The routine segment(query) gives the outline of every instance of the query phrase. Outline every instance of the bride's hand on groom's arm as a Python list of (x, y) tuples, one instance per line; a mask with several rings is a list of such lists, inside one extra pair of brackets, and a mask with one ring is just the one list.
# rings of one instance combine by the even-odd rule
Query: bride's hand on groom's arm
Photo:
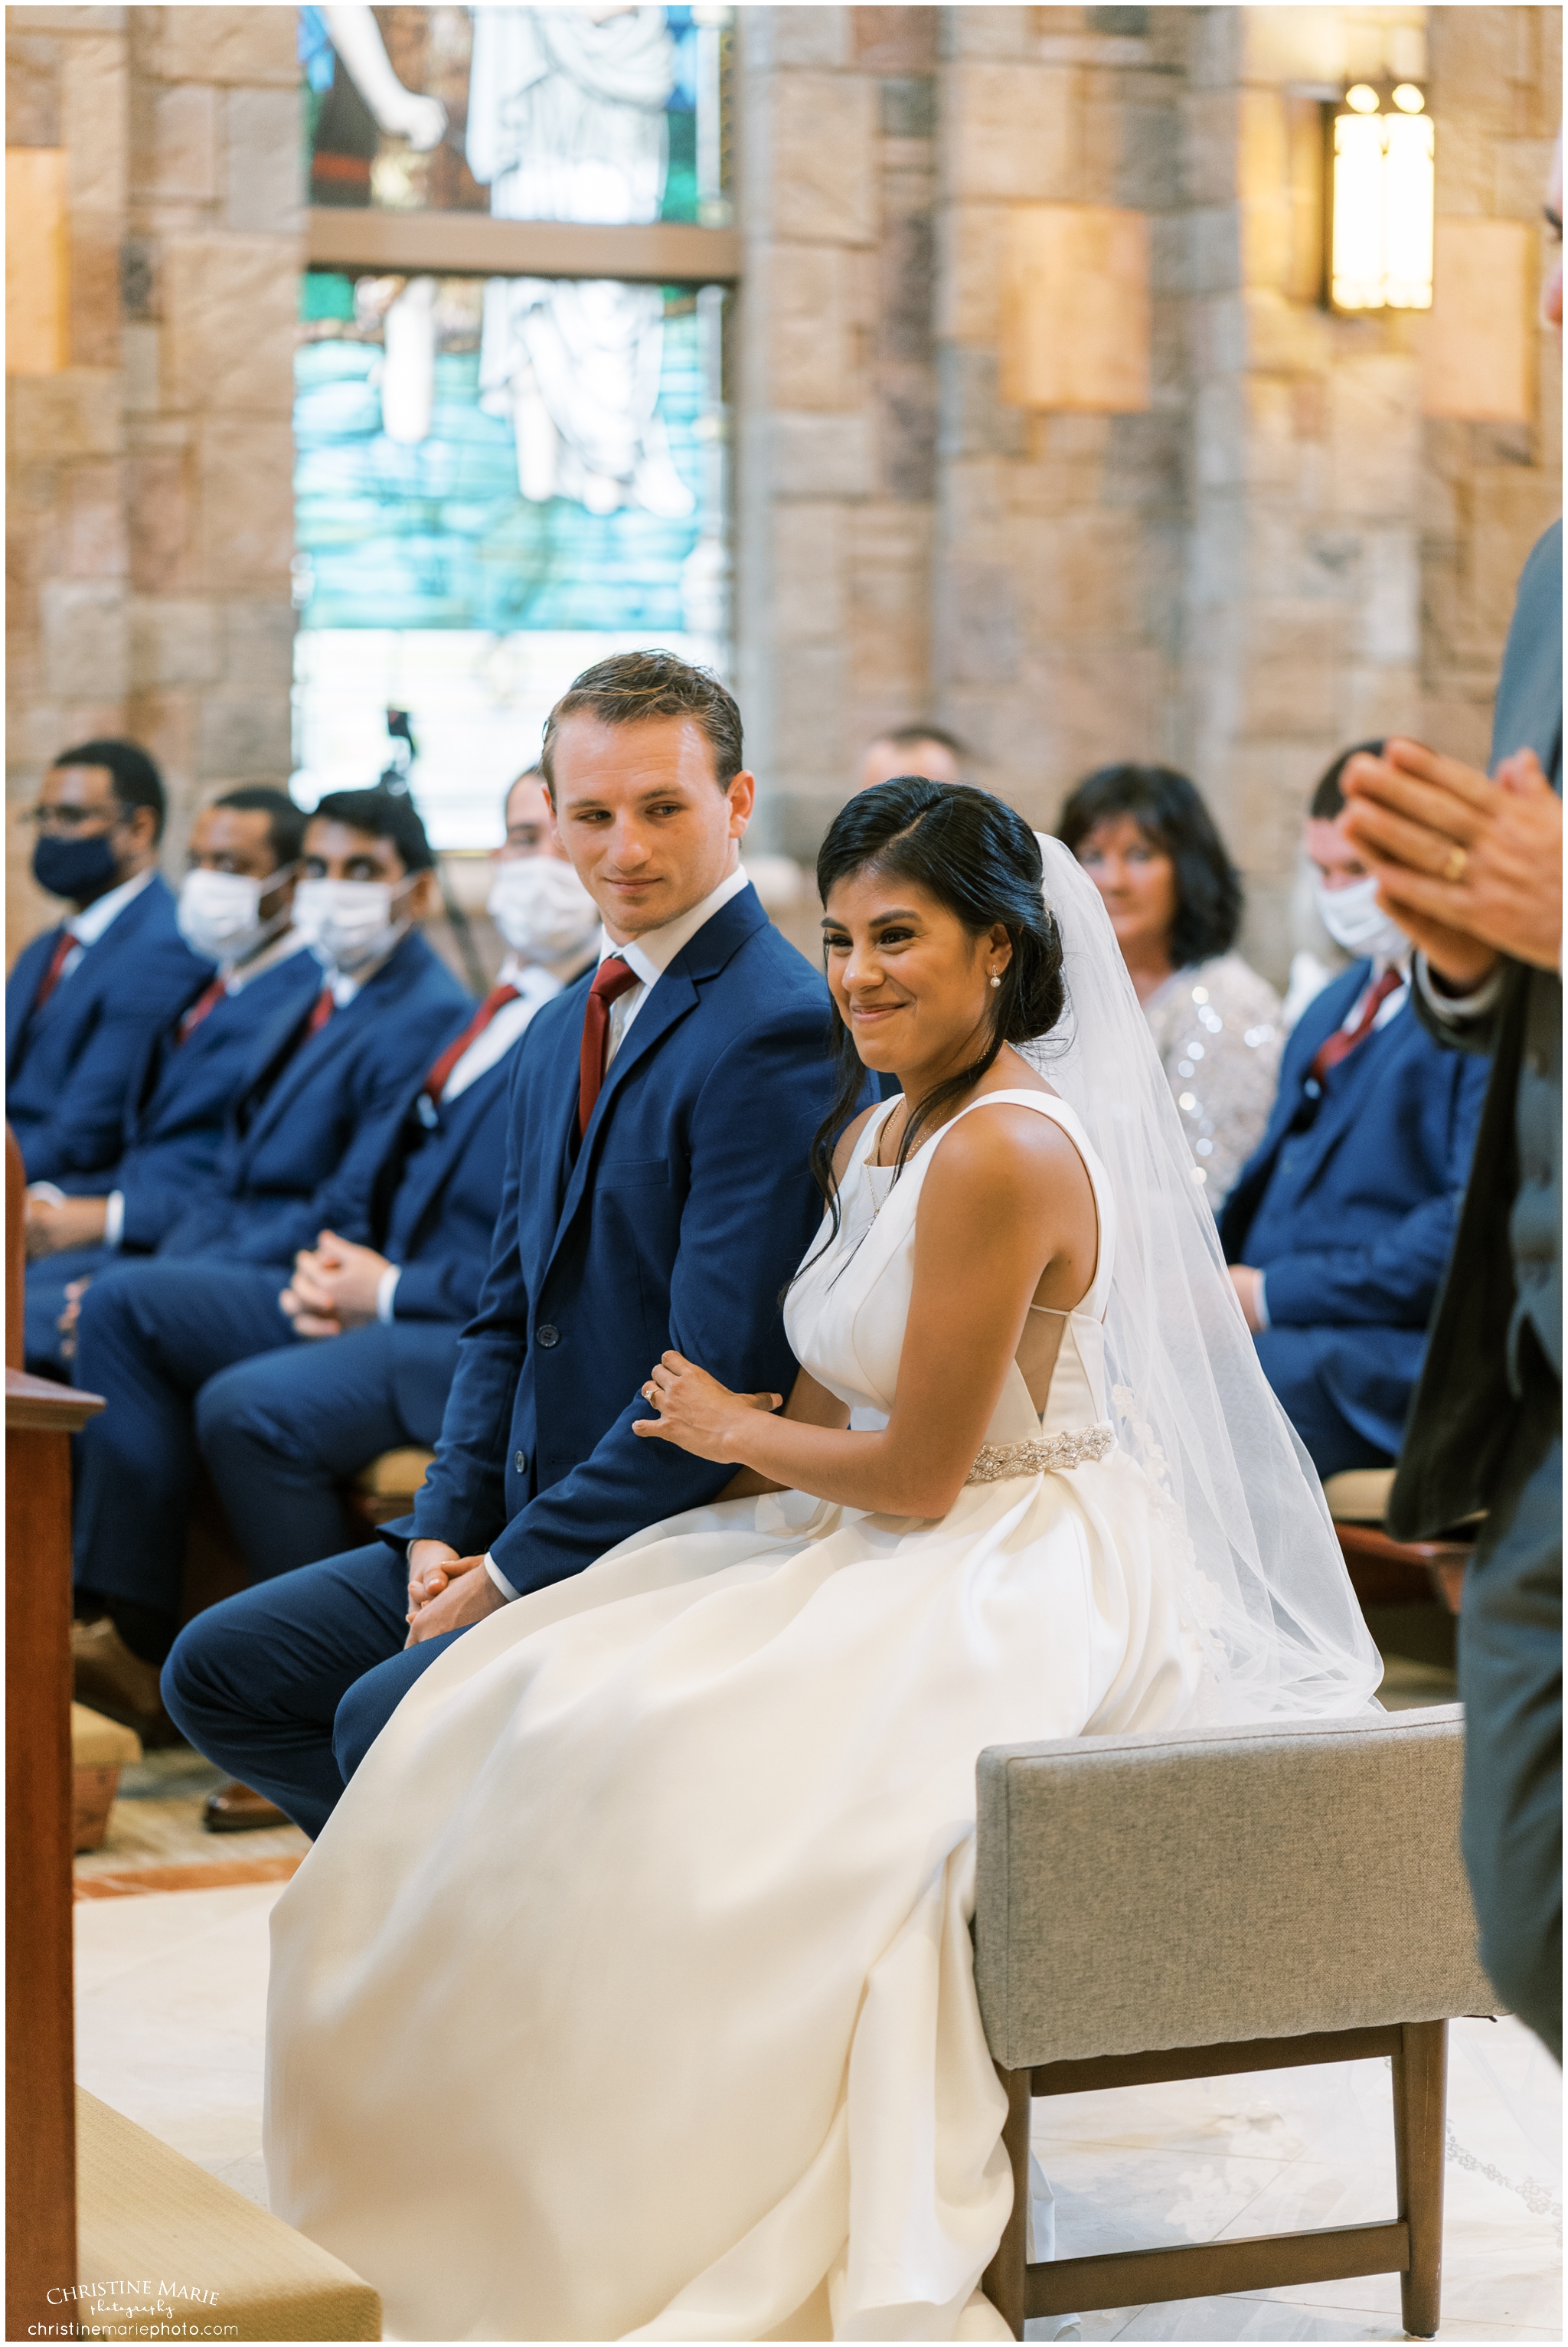
[(666, 1351), (641, 1389), (643, 1398), (658, 1410), (659, 1417), (633, 1421), (633, 1431), (641, 1437), (662, 1439), (698, 1457), (720, 1463), (749, 1464), (737, 1443), (743, 1443), (747, 1414), (770, 1414), (783, 1407), (784, 1397), (777, 1393), (734, 1394), (676, 1351)]

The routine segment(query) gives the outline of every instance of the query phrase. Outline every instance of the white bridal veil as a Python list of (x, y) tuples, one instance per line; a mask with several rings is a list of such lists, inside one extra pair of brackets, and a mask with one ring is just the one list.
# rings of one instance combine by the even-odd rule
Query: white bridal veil
[(1204, 1717), (1218, 1721), (1345, 1714), (1368, 1706), (1382, 1669), (1349, 1581), (1315, 1470), (1263, 1375), (1228, 1275), (1168, 1084), (1099, 893), (1065, 846), (1041, 835), (1046, 897), (1062, 934), (1067, 1007), (1061, 1023), (1023, 1053), (1079, 1114), (1111, 1177), (1117, 1214), (1117, 1248), (1106, 1327), (1107, 1378), (1120, 1440), (1153, 1482), (1177, 1557), (1181, 1611), (1206, 1653)]

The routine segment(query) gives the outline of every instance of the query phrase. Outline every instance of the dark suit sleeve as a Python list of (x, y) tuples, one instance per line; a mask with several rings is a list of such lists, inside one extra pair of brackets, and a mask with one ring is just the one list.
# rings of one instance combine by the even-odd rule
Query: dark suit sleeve
[(1506, 1004), (1513, 992), (1508, 977), (1519, 965), (1510, 965), (1488, 1008), (1475, 1017), (1444, 1019), (1430, 1004), (1419, 977), (1411, 988), (1410, 999), (1418, 1020), (1429, 1036), (1442, 1048), (1488, 1057), (1494, 1051)]
[(149, 1029), (161, 1029), (200, 984), (203, 969), (179, 941), (143, 948), (137, 980), (108, 991), (91, 1030), (74, 1061), (51, 1113), (19, 1134), (29, 1182), (114, 1168), (123, 1152), (131, 1081), (140, 1073)]
[(486, 1269), (485, 1262), (470, 1254), (455, 1251), (437, 1260), (411, 1262), (401, 1269), (394, 1296), (393, 1316), (395, 1320), (466, 1322), (475, 1312)]
[(288, 1262), (299, 1249), (313, 1246), (323, 1227), (354, 1244), (374, 1244), (373, 1211), (377, 1178), (410, 1104), (413, 1089), (431, 1056), (467, 1016), (467, 999), (460, 997), (456, 1006), (448, 999), (416, 1013), (394, 1001), (380, 1010), (381, 1020), (396, 1025), (399, 1045), (391, 1064), (366, 1071), (353, 1135), (329, 1178), (307, 1199), (248, 1200), (245, 1217), (235, 1238), (234, 1252), (242, 1260), (277, 1264)]
[[(690, 1129), (690, 1181), (673, 1275), (666, 1342), (733, 1390), (789, 1390), (797, 1368), (784, 1332), (780, 1298), (820, 1223), (821, 1203), (806, 1170), (810, 1140), (830, 1104), (833, 1077), (824, 1051), (822, 1008), (815, 1000), (753, 1028), (720, 1057), (698, 1095)], [(650, 1415), (636, 1389), (589, 1459), (526, 1506), (489, 1544), (497, 1569), (519, 1594), (548, 1585), (584, 1568), (622, 1539), (650, 1524), (714, 1500), (734, 1471), (631, 1432), (633, 1420)]]
[(413, 1517), (381, 1529), (395, 1544), (411, 1538), (433, 1538), (447, 1542), (462, 1555), (483, 1553), (506, 1521), (505, 1468), (514, 1401), (527, 1348), (528, 1298), (518, 1239), (523, 1117), (517, 1100), (525, 1071), (525, 1054), (518, 1051), (509, 1081), (506, 1168), (494, 1247), (475, 1317), (464, 1331), (434, 1465), (417, 1495)]
[(1443, 1186), (1368, 1245), (1294, 1253), (1275, 1258), (1265, 1270), (1265, 1299), (1269, 1325), (1426, 1327), (1451, 1254), (1488, 1077), (1487, 1063), (1476, 1059), (1456, 1071)]

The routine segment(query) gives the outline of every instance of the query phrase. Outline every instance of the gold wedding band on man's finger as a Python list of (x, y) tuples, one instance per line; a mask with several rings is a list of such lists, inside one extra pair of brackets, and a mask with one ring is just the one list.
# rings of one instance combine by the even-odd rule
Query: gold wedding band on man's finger
[(1462, 846), (1455, 845), (1450, 849), (1439, 876), (1446, 883), (1456, 884), (1462, 878), (1468, 865), (1468, 853)]

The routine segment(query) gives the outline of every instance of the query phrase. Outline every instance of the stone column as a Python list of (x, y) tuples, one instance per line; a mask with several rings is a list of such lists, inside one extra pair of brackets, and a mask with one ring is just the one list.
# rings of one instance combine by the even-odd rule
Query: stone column
[[(302, 246), (300, 100), (292, 11), (282, 7), (14, 7), (7, 12), (7, 144), (64, 154), (68, 275), (67, 332), (57, 366), (8, 381), (10, 808), (32, 803), (43, 771), (63, 747), (97, 733), (127, 733), (147, 744), (164, 771), (172, 804), (165, 866), (177, 875), (192, 805), (220, 780), (285, 780), (290, 769), (292, 337)], [(12, 827), (7, 870), (10, 951), (58, 912), (26, 879), (28, 845)]]
[[(1180, 749), (1177, 682), (1181, 641), (1181, 549), (1186, 502), (1180, 289), (1171, 223), (1182, 201), (1175, 129), (1184, 9), (962, 7), (945, 9), (938, 334), (940, 405), (934, 682), (938, 712), (978, 751), (977, 777), (1046, 826), (1074, 780), (1104, 758), (1173, 755)], [(1006, 252), (1013, 207), (1034, 203), (1112, 206), (1152, 216), (1153, 395), (1146, 414), (1030, 413), (1005, 402), (999, 386)]]
[(302, 233), (302, 123), (292, 9), (209, 6), (130, 9), (130, 234), (126, 254), (126, 404), (131, 583), (129, 727), (164, 767), (174, 805), (170, 847), (177, 850), (195, 802), (218, 780), (285, 781), (290, 769), (292, 348)]
[(927, 713), (933, 377), (929, 314), (929, 241), (935, 119), (936, 10), (812, 6), (746, 9), (739, 19), (744, 283), (739, 306), (738, 688), (764, 791), (758, 841), (808, 860), (851, 784), (858, 752), (879, 726)]
[(6, 146), (64, 154), (68, 298), (64, 345), (55, 372), (10, 374), (7, 384), (7, 938), (11, 957), (58, 910), (29, 880), (30, 837), (16, 822), (53, 756), (77, 740), (125, 730), (129, 676), (122, 356), (117, 276), (128, 201), (128, 57), (122, 7), (23, 7), (6, 11)]
[(1220, 8), (1194, 11), (1185, 111), (1190, 358), (1194, 404), (1193, 523), (1188, 569), (1187, 706), (1192, 767), (1247, 879), (1248, 912), (1242, 947), (1277, 981), (1284, 976), (1300, 823), (1315, 779), (1342, 746), (1417, 722), (1419, 688), (1420, 319), (1414, 313), (1332, 314), (1317, 300), (1322, 198), (1317, 101), (1349, 77), (1425, 76), (1423, 10)]
[[(1515, 582), (1531, 545), (1562, 509), (1562, 364), (1555, 338), (1542, 327), (1533, 338), (1537, 363), (1533, 416), (1529, 422), (1506, 425), (1430, 419), (1423, 425), (1420, 502), (1422, 610), (1420, 727), (1422, 737), (1481, 765), (1487, 760), (1495, 688)], [(1540, 275), (1547, 267), (1542, 210), (1552, 147), (1562, 118), (1562, 14), (1553, 7), (1440, 7), (1430, 10), (1430, 95), (1437, 128), (1437, 210), (1440, 217), (1510, 219), (1532, 223), (1541, 232)]]

